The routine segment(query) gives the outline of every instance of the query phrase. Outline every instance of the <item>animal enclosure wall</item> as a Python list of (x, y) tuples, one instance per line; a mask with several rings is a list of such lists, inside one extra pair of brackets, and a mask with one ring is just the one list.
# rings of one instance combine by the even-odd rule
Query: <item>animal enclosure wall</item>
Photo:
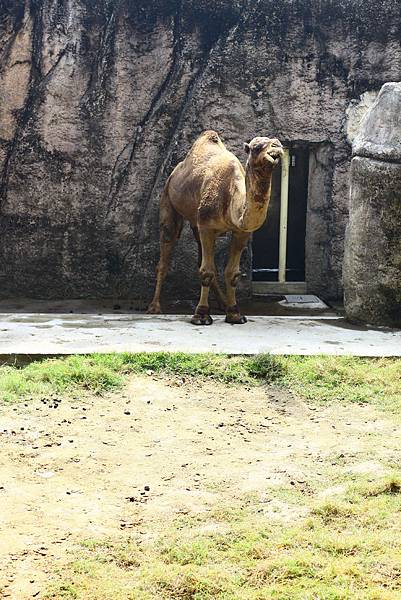
[[(242, 157), (242, 143), (257, 134), (277, 136), (285, 142), (299, 142), (310, 147), (306, 243), (306, 278), (309, 290), (328, 298), (340, 298), (344, 234), (348, 213), (348, 174), (351, 148), (347, 139), (347, 109), (357, 108), (362, 93), (378, 91), (385, 81), (401, 79), (401, 14), (397, 0), (384, 0), (379, 5), (372, 0), (214, 0), (20, 0), (0, 0), (0, 257), (0, 296), (73, 297), (130, 296), (144, 303), (151, 297), (158, 251), (158, 200), (165, 178), (203, 129), (216, 129), (230, 149)], [(194, 297), (198, 288), (195, 247), (187, 229), (178, 245), (164, 295), (172, 299)], [(251, 258), (249, 251), (244, 257), (244, 290), (250, 290)], [(217, 250), (218, 264), (223, 264), (225, 243), (222, 239)]]

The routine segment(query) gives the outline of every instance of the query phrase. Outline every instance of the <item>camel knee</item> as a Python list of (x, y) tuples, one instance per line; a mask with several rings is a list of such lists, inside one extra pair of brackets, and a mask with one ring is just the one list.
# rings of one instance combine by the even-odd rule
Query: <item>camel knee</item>
[(226, 271), (225, 276), (225, 278), (226, 284), (231, 286), (232, 287), (236, 288), (241, 274), (239, 271), (235, 272), (230, 271)]
[(211, 271), (208, 271), (204, 269), (200, 269), (199, 271), (201, 280), (201, 285), (204, 287), (210, 287), (213, 282), (215, 278), (215, 273)]

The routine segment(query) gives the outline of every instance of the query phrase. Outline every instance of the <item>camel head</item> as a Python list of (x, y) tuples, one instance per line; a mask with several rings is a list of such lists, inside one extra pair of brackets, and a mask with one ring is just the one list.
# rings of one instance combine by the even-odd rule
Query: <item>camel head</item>
[(259, 168), (267, 167), (270, 169), (274, 168), (279, 162), (284, 153), (282, 143), (276, 138), (260, 137), (256, 137), (248, 143), (244, 143), (244, 148), (248, 156), (248, 163), (255, 167)]

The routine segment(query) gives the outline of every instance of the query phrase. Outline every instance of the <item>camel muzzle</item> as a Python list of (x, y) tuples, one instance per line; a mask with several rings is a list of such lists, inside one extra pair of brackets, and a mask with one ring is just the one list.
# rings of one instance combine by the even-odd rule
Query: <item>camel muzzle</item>
[(265, 156), (266, 156), (267, 160), (273, 164), (273, 165), (277, 165), (282, 157), (284, 152), (280, 149), (275, 149), (270, 152), (267, 152)]

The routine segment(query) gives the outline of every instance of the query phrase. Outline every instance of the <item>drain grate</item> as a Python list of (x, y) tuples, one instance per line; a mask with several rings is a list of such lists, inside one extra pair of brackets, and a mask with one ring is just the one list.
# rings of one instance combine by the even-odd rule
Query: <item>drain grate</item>
[(286, 305), (313, 305), (313, 308), (328, 308), (326, 304), (318, 297), (315, 295), (284, 295)]

